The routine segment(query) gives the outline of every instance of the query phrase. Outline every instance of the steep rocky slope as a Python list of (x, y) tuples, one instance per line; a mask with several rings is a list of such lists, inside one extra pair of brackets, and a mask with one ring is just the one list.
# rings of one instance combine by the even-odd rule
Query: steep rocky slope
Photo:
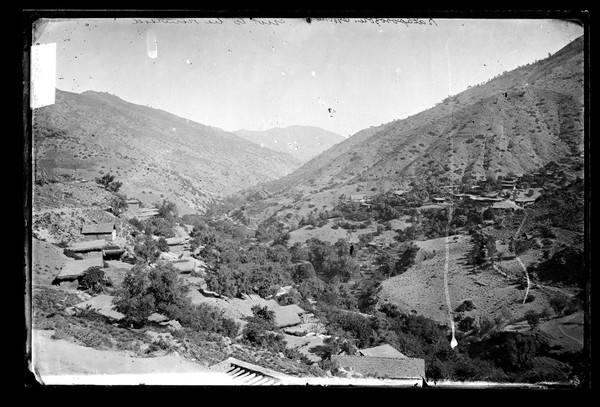
[[(582, 155), (584, 147), (584, 65), (583, 36), (546, 59), (515, 69), (446, 99), (432, 108), (410, 117), (361, 131), (331, 148), (285, 177), (260, 186), (273, 196), (272, 200), (284, 206), (315, 206), (330, 205), (340, 195), (360, 192), (365, 193), (407, 187), (413, 180), (434, 182), (439, 184), (460, 182), (464, 178), (480, 179), (486, 177), (531, 172), (552, 161), (565, 161)], [(263, 218), (272, 215), (278, 208), (260, 212)], [(270, 206), (268, 199), (262, 206)]]
[(139, 198), (148, 203), (166, 198), (174, 201), (183, 212), (201, 210), (211, 199), (233, 193), (257, 183), (275, 179), (287, 174), (300, 165), (294, 157), (261, 147), (230, 133), (181, 118), (163, 111), (129, 103), (109, 94), (89, 91), (79, 94), (56, 90), (56, 104), (35, 110), (33, 119), (36, 177), (65, 175), (73, 179), (91, 179), (104, 173), (112, 172), (124, 184), (122, 192)]

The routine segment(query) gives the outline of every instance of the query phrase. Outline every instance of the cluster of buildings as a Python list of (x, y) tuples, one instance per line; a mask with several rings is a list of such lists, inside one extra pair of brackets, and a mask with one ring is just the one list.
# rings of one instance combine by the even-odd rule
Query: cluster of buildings
[(114, 243), (117, 239), (117, 225), (113, 222), (86, 224), (80, 229), (80, 240), (70, 245), (66, 250), (71, 253), (71, 257), (76, 257), (66, 262), (59, 273), (55, 278), (53, 284), (59, 284), (65, 281), (72, 281), (79, 278), (85, 274), (86, 270), (92, 267), (104, 268), (105, 260), (118, 259), (125, 253), (125, 249), (122, 245)]

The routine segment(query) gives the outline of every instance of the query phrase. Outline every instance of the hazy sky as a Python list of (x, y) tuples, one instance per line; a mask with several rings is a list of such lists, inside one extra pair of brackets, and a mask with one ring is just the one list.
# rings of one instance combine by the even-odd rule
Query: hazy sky
[(105, 91), (133, 103), (155, 107), (198, 122), (231, 131), (240, 129), (257, 130), (294, 125), (313, 125), (348, 136), (364, 128), (403, 118), (431, 107), (450, 94), (455, 94), (505, 71), (547, 56), (583, 34), (583, 28), (573, 23), (554, 20), (422, 20), (425, 24), (358, 22), (353, 18), (343, 23), (297, 19), (267, 20), (199, 19), (174, 22), (110, 18), (98, 19), (49, 20), (36, 31), (36, 43), (56, 43), (57, 54), (56, 77), (57, 88), (78, 93), (88, 90)]

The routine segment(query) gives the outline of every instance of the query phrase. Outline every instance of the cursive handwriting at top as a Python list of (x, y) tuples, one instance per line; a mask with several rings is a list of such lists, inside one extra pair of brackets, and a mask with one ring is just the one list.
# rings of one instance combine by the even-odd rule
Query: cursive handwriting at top
[(333, 22), (337, 24), (355, 22), (353, 23), (358, 23), (367, 24), (367, 23), (380, 25), (383, 24), (402, 24), (406, 26), (414, 24), (419, 25), (433, 25), (437, 26), (437, 24), (433, 18), (424, 19), (418, 18), (352, 18), (354, 19), (346, 18), (317, 18), (314, 20), (318, 21)]
[[(257, 19), (255, 18), (132, 18), (134, 24), (197, 24), (220, 25), (226, 22), (231, 22), (236, 25), (242, 25), (275, 26), (284, 25), (287, 23), (286, 19), (276, 18)], [(380, 25), (385, 24), (401, 24), (406, 26), (413, 25), (423, 25), (436, 26), (438, 25), (433, 18), (421, 19), (423, 18), (315, 18), (314, 21), (330, 22), (338, 24), (347, 23), (372, 24)], [(306, 20), (310, 23), (310, 18)]]
[(265, 26), (282, 25), (287, 22), (283, 19), (270, 19), (238, 18), (203, 18), (199, 19), (195, 18), (133, 18), (133, 23), (136, 24), (199, 24), (220, 25), (226, 22), (230, 21), (237, 25), (251, 24)]

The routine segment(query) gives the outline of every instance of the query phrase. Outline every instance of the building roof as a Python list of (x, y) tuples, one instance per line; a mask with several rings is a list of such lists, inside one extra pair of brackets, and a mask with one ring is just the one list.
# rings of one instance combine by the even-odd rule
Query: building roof
[(231, 357), (210, 367), (210, 369), (216, 372), (225, 373), (230, 376), (235, 384), (246, 385), (279, 385), (291, 378), (290, 376), (276, 371)]
[(282, 328), (297, 325), (302, 323), (302, 318), (301, 320), (300, 315), (306, 312), (302, 308), (295, 304), (290, 304), (292, 305), (274, 307), (273, 311), (275, 312), (275, 324), (277, 328)]
[(104, 263), (103, 258), (100, 256), (79, 260), (72, 260), (67, 262), (62, 268), (58, 275), (56, 276), (55, 280), (59, 281), (76, 279), (84, 274), (86, 270), (92, 267), (103, 267)]
[(401, 358), (407, 358), (407, 357), (389, 344), (385, 344), (378, 346), (359, 350), (358, 352), (363, 356), (376, 357)]
[(524, 209), (514, 203), (516, 202), (507, 199), (503, 201), (494, 203), (491, 207), (491, 208), (496, 209), (507, 209), (520, 210)]
[(172, 262), (173, 267), (182, 273), (189, 273), (194, 271), (196, 267), (196, 263), (191, 259), (187, 259), (185, 260)]
[(361, 200), (366, 198), (365, 194), (351, 194), (350, 197), (351, 200)]
[(68, 249), (74, 252), (80, 252), (99, 251), (103, 250), (107, 246), (107, 242), (102, 239), (97, 239), (99, 240), (83, 241), (74, 243), (70, 245)]
[(526, 203), (530, 202), (534, 202), (538, 199), (534, 197), (522, 197), (520, 198), (516, 198), (515, 201), (516, 202)]
[(111, 234), (116, 227), (114, 223), (101, 223), (97, 224), (92, 224), (84, 225), (81, 230), (81, 234)]
[(167, 238), (165, 239), (167, 243), (168, 246), (181, 245), (182, 245), (188, 242), (191, 239), (188, 237), (175, 237), (171, 238)]
[(332, 361), (335, 361), (341, 368), (350, 369), (365, 376), (374, 376), (380, 378), (400, 379), (405, 378), (416, 378), (425, 377), (425, 363), (424, 359), (412, 358), (399, 358), (381, 357), (359, 356), (337, 355), (332, 355)]
[(125, 202), (128, 204), (141, 204), (141, 201), (139, 199), (135, 198), (130, 198), (125, 200)]
[(83, 309), (87, 308), (89, 306), (97, 312), (105, 316), (117, 320), (125, 319), (125, 315), (117, 311), (113, 303), (113, 296), (104, 294), (100, 294), (88, 300), (75, 305), (76, 308)]

